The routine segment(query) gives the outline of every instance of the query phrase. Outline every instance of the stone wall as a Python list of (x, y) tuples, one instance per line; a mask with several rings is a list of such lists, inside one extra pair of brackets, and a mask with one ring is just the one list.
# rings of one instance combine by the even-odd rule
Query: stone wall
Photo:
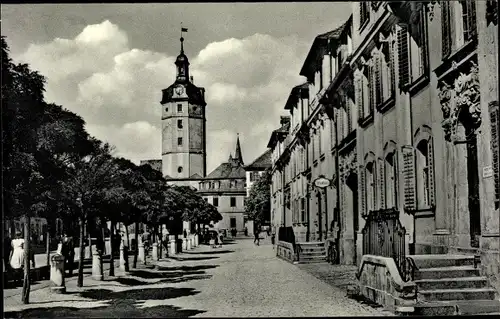
[(278, 241), (276, 247), (276, 256), (280, 257), (281, 258), (293, 263), (295, 260), (296, 262), (296, 257), (294, 249), (292, 244), (290, 243), (284, 242), (282, 241)]
[(383, 306), (387, 310), (394, 311), (396, 306), (403, 305), (413, 305), (416, 300), (416, 285), (412, 282), (404, 283), (400, 275), (393, 259), (389, 258), (371, 255), (363, 255), (357, 275), (360, 294), (371, 301)]

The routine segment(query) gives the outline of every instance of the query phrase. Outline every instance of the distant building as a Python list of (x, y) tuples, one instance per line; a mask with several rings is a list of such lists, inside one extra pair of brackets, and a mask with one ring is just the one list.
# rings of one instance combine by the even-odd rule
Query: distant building
[(224, 229), (235, 229), (239, 232), (244, 231), (244, 200), (246, 196), (245, 185), (245, 178), (246, 178), (241, 151), (239, 137), (237, 137), (235, 156), (229, 155), (228, 161), (221, 164), (205, 178), (199, 181), (199, 185), (198, 194), (205, 198), (208, 202), (216, 207), (224, 218), (214, 226), (217, 228)]

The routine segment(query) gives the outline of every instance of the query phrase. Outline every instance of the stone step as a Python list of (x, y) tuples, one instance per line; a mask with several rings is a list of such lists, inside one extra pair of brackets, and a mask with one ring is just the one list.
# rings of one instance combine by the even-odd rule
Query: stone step
[(422, 290), (418, 291), (417, 299), (424, 301), (434, 301), (457, 300), (494, 300), (495, 296), (496, 290), (492, 288), (465, 288), (461, 289), (444, 289)]
[(500, 313), (500, 300), (474, 300), (472, 301), (457, 301), (458, 309), (458, 314), (462, 315), (471, 314), (483, 314)]
[(429, 279), (425, 279), (415, 280), (419, 290), (447, 289), (470, 288), (484, 288), (488, 286), (488, 281), (486, 277), (463, 277), (459, 278), (449, 278)]
[(302, 242), (304, 243), (299, 243), (297, 244), (301, 246), (302, 247), (324, 247), (324, 242)]
[(479, 269), (475, 268), (472, 266), (454, 266), (450, 267), (429, 268), (419, 269), (415, 274), (415, 280), (426, 279), (439, 279), (450, 278), (471, 277), (475, 277), (480, 276)]
[(457, 266), (474, 266), (474, 256), (466, 255), (457, 255), (437, 254), (435, 255), (413, 255), (409, 256), (414, 260), (416, 265), (419, 269), (430, 268), (446, 267)]
[(304, 264), (321, 263), (325, 263), (325, 260), (323, 259), (318, 259), (302, 260), (302, 259), (294, 263), (300, 264)]
[(324, 249), (322, 250), (317, 250), (303, 251), (299, 254), (302, 255), (312, 255), (310, 256), (319, 255), (326, 255), (326, 253)]
[(420, 303), (413, 306), (414, 310), (412, 314), (416, 315), (427, 316), (454, 315), (470, 315), (491, 314), (500, 313), (500, 301), (496, 300), (451, 300), (447, 301), (432, 301)]
[(300, 259), (313, 259), (326, 258), (326, 255), (324, 254), (320, 255), (300, 255)]

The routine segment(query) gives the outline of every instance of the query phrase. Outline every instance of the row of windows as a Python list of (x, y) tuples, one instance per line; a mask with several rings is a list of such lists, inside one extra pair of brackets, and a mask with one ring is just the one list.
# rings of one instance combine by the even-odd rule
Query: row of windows
[[(202, 189), (217, 189), (221, 188), (222, 184), (220, 181), (216, 181), (214, 182), (210, 182), (202, 183), (201, 186)], [(239, 183), (238, 182), (234, 180), (230, 180), (229, 183), (229, 188), (237, 188)], [(246, 181), (244, 184), (244, 187), (246, 187)]]
[[(363, 215), (378, 208), (380, 209), (398, 207), (399, 203), (398, 198), (399, 183), (398, 178), (398, 153), (394, 151), (378, 161), (372, 160), (366, 164), (364, 174), (361, 171), (362, 184), (365, 188), (362, 191), (362, 201), (363, 205), (362, 210)], [(404, 206), (412, 206), (414, 203), (408, 203), (408, 196), (415, 196), (415, 204), (414, 208), (421, 209), (426, 209), (431, 208), (434, 204), (434, 167), (432, 147), (432, 138), (419, 142), (414, 153), (410, 153), (411, 160), (404, 159), (402, 173), (404, 192), (403, 196), (404, 202)], [(414, 184), (417, 189), (405, 189), (408, 187), (413, 187)], [(377, 206), (377, 197), (380, 203)]]
[[(220, 206), (219, 205), (219, 198), (217, 197), (213, 197), (213, 200), (212, 205), (216, 207)], [(230, 207), (236, 207), (236, 198), (234, 197), (230, 197)], [(208, 203), (208, 198), (206, 198), (205, 199)]]

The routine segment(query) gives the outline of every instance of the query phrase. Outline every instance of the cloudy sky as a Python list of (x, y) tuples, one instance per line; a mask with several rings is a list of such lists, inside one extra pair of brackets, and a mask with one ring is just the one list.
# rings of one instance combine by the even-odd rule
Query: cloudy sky
[(315, 35), (337, 28), (349, 17), (350, 3), (303, 2), (291, 3), (96, 4), (1, 5), (2, 35), (7, 36), (12, 58), (17, 62), (26, 62), (47, 77), (46, 100), (60, 104), (83, 117), (91, 134), (116, 146), (117, 153), (138, 163), (142, 159), (161, 158), (161, 104), (161, 90), (172, 84), (175, 79), (174, 61), (179, 52), (180, 23), (189, 30), (185, 37), (185, 51), (191, 63), (191, 73), (197, 86), (205, 87), (207, 103), (207, 168), (209, 172), (234, 153), (236, 133), (240, 134), (244, 162), (248, 164), (265, 151), (271, 131), (279, 126), (279, 116), (285, 114), (283, 108), (292, 87), (306, 81), (298, 74)]

